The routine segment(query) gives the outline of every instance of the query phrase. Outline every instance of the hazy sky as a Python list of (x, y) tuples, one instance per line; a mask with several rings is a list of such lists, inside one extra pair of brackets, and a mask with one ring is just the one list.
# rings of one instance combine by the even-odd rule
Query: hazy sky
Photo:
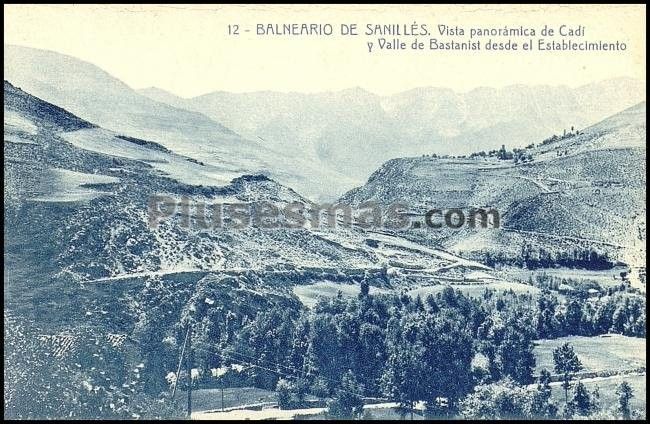
[[(358, 86), (379, 94), (389, 94), (421, 86), (438, 86), (467, 91), (479, 86), (499, 87), (512, 84), (543, 84), (576, 86), (612, 77), (627, 76), (645, 79), (645, 6), (529, 6), (421, 6), (261, 6), (218, 6), (34, 5), (4, 5), (4, 31), (5, 43), (41, 48), (68, 54), (95, 64), (135, 88), (156, 86), (182, 96), (193, 96), (217, 90), (239, 92), (265, 90), (309, 92), (335, 90)], [(399, 51), (367, 52), (366, 42), (377, 37), (259, 37), (255, 35), (255, 25), (268, 23), (331, 23), (337, 28), (342, 23), (356, 23), (363, 30), (366, 24), (427, 24), (433, 33), (439, 24), (480, 27), (585, 25), (588, 40), (622, 41), (628, 45), (625, 52), (583, 52), (551, 53)], [(250, 29), (251, 33), (240, 32), (239, 36), (228, 36), (228, 24)], [(456, 40), (465, 42), (467, 35)], [(435, 33), (422, 39), (439, 36)]]

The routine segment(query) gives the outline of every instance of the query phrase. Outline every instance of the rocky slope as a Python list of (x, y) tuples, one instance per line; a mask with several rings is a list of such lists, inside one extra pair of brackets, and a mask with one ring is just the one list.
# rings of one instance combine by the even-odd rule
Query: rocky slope
[(381, 203), (403, 202), (412, 210), (422, 212), (432, 208), (457, 208), (490, 207), (498, 210), (501, 217), (501, 229), (413, 229), (411, 236), (443, 245), (459, 253), (476, 254), (507, 252), (517, 256), (527, 244), (554, 251), (591, 248), (607, 253), (629, 265), (641, 266), (645, 257), (645, 142), (645, 101), (587, 128), (555, 141), (538, 144), (524, 151), (534, 159), (524, 163), (487, 157), (452, 159), (421, 157), (393, 159), (385, 163), (371, 176), (366, 184), (343, 195), (342, 201), (355, 204), (367, 201), (377, 201)]
[[(406, 246), (401, 238), (367, 232), (358, 228), (315, 226), (308, 221), (296, 228), (265, 228), (256, 221), (242, 227), (201, 228), (196, 221), (200, 216), (196, 204), (247, 205), (254, 207), (264, 202), (281, 210), (291, 203), (301, 205), (305, 213), (310, 213), (314, 205), (292, 190), (262, 175), (241, 175), (228, 180), (218, 167), (205, 165), (168, 151), (156, 142), (123, 135), (98, 127), (5, 82), (4, 164), (5, 170), (5, 308), (13, 314), (54, 326), (73, 324), (98, 308), (99, 299), (107, 300), (117, 312), (134, 306), (125, 293), (135, 296), (150, 281), (183, 281), (191, 285), (211, 274), (245, 275), (257, 272), (264, 284), (253, 291), (274, 293), (291, 299), (291, 286), (317, 280), (350, 281), (377, 275), (376, 285), (402, 285), (399, 269), (432, 269), (458, 264), (468, 270), (485, 267), (411, 243)], [(190, 210), (178, 209), (156, 225), (150, 225), (148, 203), (152, 196), (165, 196), (178, 202), (186, 197), (191, 203)], [(212, 179), (209, 185), (200, 184), (192, 178), (198, 173)], [(394, 268), (392, 281), (386, 273), (389, 268)], [(113, 314), (104, 314), (103, 319), (113, 320)]]

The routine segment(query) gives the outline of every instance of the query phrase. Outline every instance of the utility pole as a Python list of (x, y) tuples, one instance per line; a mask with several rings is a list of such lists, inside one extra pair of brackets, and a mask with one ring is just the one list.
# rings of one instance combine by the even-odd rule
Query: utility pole
[(180, 377), (180, 373), (181, 367), (183, 362), (184, 354), (186, 347), (189, 334), (189, 331), (190, 327), (188, 326), (182, 347), (182, 348), (179, 360), (176, 374), (176, 378), (174, 382), (171, 398), (173, 402), (178, 385)]
[(187, 374), (188, 378), (187, 401), (187, 413), (188, 419), (191, 419), (192, 405), (192, 377), (193, 357), (193, 353), (191, 345), (192, 333), (192, 326), (191, 321), (188, 324), (187, 352), (186, 361)]

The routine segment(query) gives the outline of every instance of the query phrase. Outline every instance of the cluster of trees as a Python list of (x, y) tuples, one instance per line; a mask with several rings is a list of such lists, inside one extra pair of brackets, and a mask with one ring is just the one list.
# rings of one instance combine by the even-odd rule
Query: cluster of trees
[(495, 151), (496, 152), (495, 156), (500, 160), (511, 160), (515, 157), (514, 156), (513, 152), (509, 151), (505, 148), (504, 144), (500, 149)]
[(611, 283), (603, 285), (594, 279), (576, 278), (550, 275), (545, 270), (533, 277), (531, 274), (526, 282), (519, 280), (520, 283), (524, 283), (541, 289), (566, 293), (574, 297), (584, 299), (595, 296), (611, 296), (618, 292), (622, 292), (639, 293), (638, 289), (632, 287), (628, 278), (628, 271), (619, 272), (620, 278), (612, 275)]
[(550, 137), (542, 141), (542, 145), (544, 145), (572, 137), (582, 134), (579, 130), (575, 129), (573, 125), (569, 131), (568, 132), (565, 128), (562, 136), (557, 136), (559, 135), (554, 134)]
[(426, 157), (446, 159), (452, 158), (453, 159), (457, 158), (460, 159), (468, 158), (472, 159), (477, 158), (496, 158), (500, 160), (513, 160), (515, 164), (532, 162), (533, 158), (532, 154), (526, 151), (535, 146), (532, 144), (523, 149), (515, 148), (512, 151), (508, 151), (504, 145), (499, 149), (491, 150), (487, 152), (483, 150), (482, 151), (474, 152), (468, 155), (441, 155), (433, 154), (429, 155), (423, 154), (422, 157)]
[(527, 153), (525, 149), (519, 149), (515, 148), (514, 150), (513, 148), (513, 159), (515, 164), (532, 162), (533, 161), (533, 157), (531, 153)]
[(546, 268), (557, 266), (596, 270), (610, 269), (615, 265), (609, 258), (607, 254), (598, 251), (592, 248), (565, 250), (558, 252), (551, 252), (541, 248), (534, 248), (529, 245), (523, 245), (521, 253), (522, 265), (529, 269)]
[(550, 383), (549, 373), (543, 373), (536, 386), (521, 386), (508, 379), (493, 383), (477, 386), (472, 393), (460, 402), (459, 414), (461, 418), (472, 419), (560, 419), (581, 418), (604, 419), (641, 419), (641, 412), (632, 410), (630, 402), (634, 395), (632, 388), (627, 381), (623, 381), (615, 388), (616, 404), (606, 410), (601, 404), (598, 385), (590, 392), (580, 380), (572, 386), (570, 396), (562, 407), (551, 400), (552, 390)]
[(491, 150), (487, 152), (483, 151), (475, 152), (470, 154), (468, 158), (478, 158), (495, 157), (500, 160), (513, 160), (515, 164), (533, 162), (533, 157), (531, 153), (526, 151), (535, 146), (532, 144), (523, 149), (515, 148), (511, 151), (508, 151), (504, 145), (499, 149)]
[(513, 160), (515, 164), (532, 162), (533, 158), (532, 154), (526, 151), (527, 149), (523, 149), (515, 148), (511, 151), (508, 151), (503, 144), (500, 149), (496, 151), (495, 156), (500, 160)]
[(557, 297), (549, 292), (543, 292), (537, 300), (537, 308), (533, 322), (538, 338), (555, 338), (570, 335), (577, 335), (592, 336), (611, 332), (636, 337), (646, 337), (646, 303), (644, 297), (633, 294), (621, 292), (599, 299), (594, 302), (586, 302), (579, 297), (569, 297), (565, 304), (560, 305)]
[[(537, 287), (541, 289), (557, 291), (566, 291), (567, 286), (574, 290), (577, 297), (578, 296), (589, 297), (589, 290), (593, 289), (600, 292), (603, 291), (602, 287), (596, 280), (590, 279), (580, 279), (561, 276), (550, 275), (545, 270), (540, 273), (536, 274), (534, 278), (531, 274), (526, 283), (529, 285)], [(616, 291), (624, 291), (629, 286), (623, 281), (620, 283), (625, 287), (617, 286), (609, 286), (613, 290), (608, 290), (608, 294), (612, 294)]]
[[(478, 152), (474, 152), (469, 155), (470, 158), (477, 158), (475, 157), (484, 158), (490, 156), (484, 151), (480, 151)], [(493, 156), (492, 154), (491, 156)]]
[(469, 155), (470, 158), (482, 158), (491, 157), (489, 158), (495, 157), (501, 160), (513, 159), (513, 153), (506, 150), (505, 145), (502, 145), (501, 149), (497, 149), (489, 150), (488, 152), (484, 151), (474, 152)]
[[(257, 317), (244, 325), (225, 355), (231, 358), (248, 358), (249, 372), (256, 385), (277, 389), (280, 407), (292, 408), (305, 406), (304, 400), (307, 393), (330, 399), (329, 410), (333, 417), (361, 417), (364, 397), (383, 397), (399, 403), (404, 412), (413, 411), (417, 402), (424, 402), (428, 416), (503, 417), (553, 418), (558, 416), (558, 408), (550, 402), (550, 373), (543, 372), (536, 387), (531, 387), (536, 360), (533, 351), (533, 341), (538, 338), (564, 336), (579, 327), (570, 324), (577, 301), (560, 314), (557, 300), (547, 293), (536, 303), (530, 295), (502, 294), (487, 290), (482, 298), (471, 298), (449, 288), (426, 298), (390, 295), (370, 295), (365, 284), (358, 298), (345, 299), (341, 296), (321, 300), (312, 311), (303, 310), (297, 313), (279, 307), (258, 313)], [(569, 345), (557, 349), (555, 373), (563, 377), (567, 403), (562, 412), (563, 416), (592, 414), (598, 411), (594, 393), (585, 395), (583, 386), (570, 384), (573, 377), (582, 367)], [(550, 311), (559, 324), (549, 332), (547, 318)], [(596, 326), (589, 329), (590, 333), (610, 330)], [(506, 406), (504, 396), (514, 403)], [(482, 363), (477, 363), (477, 357), (485, 358)]]
[[(139, 293), (134, 312), (138, 317), (128, 342), (119, 348), (96, 342), (94, 329), (89, 328), (85, 344), (64, 360), (52, 360), (35, 347), (41, 342), (25, 333), (6, 336), (5, 344), (19, 346), (9, 350), (6, 372), (17, 374), (9, 379), (20, 382), (4, 400), (16, 417), (32, 399), (46, 393), (49, 400), (31, 408), (29, 417), (65, 416), (80, 417), (153, 417), (179, 413), (165, 396), (171, 390), (164, 377), (171, 370), (176, 370), (187, 327), (191, 323), (193, 366), (212, 376), (211, 369), (240, 364), (245, 370), (230, 374), (228, 385), (248, 385), (277, 390), (282, 407), (303, 406), (308, 393), (328, 400), (332, 417), (358, 417), (365, 397), (389, 398), (401, 404), (404, 411), (412, 411), (416, 402), (426, 401), (428, 415), (437, 416), (449, 414), (478, 415), (475, 399), (512, 395), (535, 410), (525, 413), (543, 417), (553, 412), (543, 393), (525, 386), (535, 382), (533, 340), (575, 334), (594, 335), (612, 331), (645, 337), (645, 298), (622, 292), (589, 303), (573, 297), (564, 305), (554, 293), (531, 294), (486, 290), (482, 296), (472, 298), (450, 288), (424, 298), (390, 294), (370, 295), (368, 281), (363, 280), (359, 297), (323, 299), (311, 310), (304, 309), (299, 303), (242, 289), (236, 277), (225, 277), (218, 281), (207, 280), (197, 287), (180, 282), (171, 286), (151, 282)], [(14, 368), (11, 364), (22, 364), (28, 368)]]
[[(518, 148), (513, 148), (512, 151), (507, 150), (504, 144), (500, 149), (485, 151), (474, 152), (469, 155), (469, 158), (478, 158), (495, 157), (500, 160), (513, 160), (515, 164), (532, 162), (534, 160), (532, 154), (528, 150), (533, 149), (536, 145), (533, 142), (522, 149)], [(570, 131), (564, 130), (563, 135), (559, 136), (555, 134), (548, 138), (543, 140), (540, 145), (545, 145), (579, 135), (581, 132), (572, 126)], [(565, 155), (569, 152), (565, 150), (563, 153)], [(558, 152), (558, 156), (562, 155), (562, 152)]]
[(459, 411), (460, 417), (468, 419), (551, 419), (557, 416), (557, 406), (551, 402), (551, 388), (548, 381), (541, 382), (536, 387), (524, 386), (517, 384), (510, 379), (505, 379), (498, 382), (478, 385), (474, 391), (461, 401)]
[(460, 159), (468, 157), (465, 155), (450, 155), (448, 154), (440, 155), (433, 153), (435, 154), (426, 155), (428, 154), (422, 154), (422, 157), (432, 158), (437, 159), (437, 158), (444, 159)]
[(583, 369), (583, 365), (570, 344), (566, 343), (553, 350), (554, 371), (561, 376), (565, 397), (564, 407), (560, 410), (559, 405), (552, 401), (551, 374), (548, 370), (542, 369), (536, 385), (524, 386), (507, 377), (497, 382), (479, 385), (460, 402), (459, 415), (464, 418), (475, 419), (540, 419), (577, 418), (624, 419), (639, 418), (639, 411), (632, 411), (630, 401), (634, 396), (632, 388), (626, 380), (622, 381), (616, 388), (617, 403), (608, 410), (602, 410), (599, 389), (598, 385), (590, 392), (580, 380), (572, 384), (575, 374)]
[[(285, 304), (249, 310), (250, 300), (228, 310), (201, 301), (191, 317), (180, 306), (189, 300), (183, 297), (174, 308), (183, 318), (178, 327), (164, 325), (170, 318), (160, 303), (159, 291), (152, 292), (143, 314), (132, 335), (139, 342), (124, 351), (90, 341), (67, 361), (50, 361), (41, 355), (39, 361), (18, 361), (30, 365), (29, 379), (14, 390), (7, 405), (20, 407), (21, 400), (41, 391), (57, 402), (40, 403), (31, 416), (67, 416), (70, 409), (76, 418), (97, 416), (131, 418), (178, 414), (161, 394), (169, 391), (162, 375), (175, 367), (183, 337), (184, 322), (193, 321), (195, 367), (205, 370), (234, 363), (246, 365), (245, 383), (278, 391), (280, 404), (285, 407), (302, 406), (307, 393), (330, 399), (330, 414), (339, 417), (355, 417), (361, 415), (363, 396), (387, 397), (400, 403), (407, 412), (418, 401), (426, 401), (428, 414), (478, 415), (475, 397), (483, 398), (486, 393), (504, 393), (522, 399), (534, 409), (525, 413), (541, 417), (552, 412), (543, 395), (525, 386), (533, 382), (533, 340), (540, 337), (556, 337), (582, 328), (589, 334), (624, 327), (631, 317), (644, 313), (645, 307), (632, 297), (612, 296), (606, 308), (613, 308), (611, 323), (599, 309), (586, 316), (584, 302), (569, 302), (565, 310), (549, 292), (535, 302), (532, 295), (486, 291), (481, 298), (471, 298), (449, 288), (425, 299), (391, 295), (369, 295), (369, 285), (364, 281), (360, 297), (346, 300), (340, 296), (319, 302), (311, 311)], [(11, 350), (37, 355), (33, 346), (27, 349)], [(211, 299), (203, 289), (194, 299)], [(55, 386), (62, 399), (52, 397), (50, 390)], [(478, 355), (486, 359), (482, 365), (475, 362)], [(596, 325), (585, 325), (595, 317)]]
[[(320, 398), (328, 398), (327, 404), (327, 416), (336, 419), (358, 419), (364, 416), (363, 410), (364, 402), (363, 394), (364, 390), (363, 386), (359, 384), (353, 372), (349, 370), (342, 375), (340, 384), (331, 392), (328, 388), (328, 383), (322, 378), (318, 376), (310, 387), (306, 379), (299, 379), (292, 381), (286, 378), (280, 378), (277, 383), (276, 390), (279, 408), (286, 409), (306, 407), (305, 397), (308, 392), (311, 394)], [(320, 402), (319, 406), (324, 405)], [(312, 401), (311, 405), (315, 405)]]
[(609, 258), (606, 253), (590, 248), (566, 250), (554, 251), (547, 250), (542, 247), (536, 247), (529, 245), (524, 245), (518, 254), (514, 255), (503, 252), (492, 253), (486, 251), (481, 259), (487, 265), (492, 267), (500, 265), (509, 265), (531, 269), (561, 267), (595, 270), (603, 270), (610, 269), (617, 264)]
[[(304, 310), (297, 314), (282, 308), (274, 308), (261, 313), (242, 328), (231, 348), (226, 350), (226, 356), (254, 358), (251, 372), (257, 384), (267, 388), (279, 388), (284, 394), (283, 399), (293, 406), (302, 399), (304, 390), (337, 399), (331, 410), (353, 410), (360, 396), (387, 397), (400, 403), (405, 410), (412, 409), (415, 402), (425, 400), (432, 408), (439, 407), (439, 398), (445, 398), (445, 411), (456, 411), (458, 402), (477, 384), (509, 377), (521, 384), (531, 383), (535, 360), (532, 350), (534, 333), (525, 322), (531, 318), (519, 305), (511, 308), (500, 305), (497, 311), (497, 298), (473, 299), (449, 288), (424, 300), (407, 296), (383, 295), (370, 296), (366, 283), (358, 299), (345, 299), (340, 296), (319, 302), (313, 311)], [(489, 364), (484, 368), (473, 366), (472, 362), (477, 352), (483, 352)], [(292, 383), (287, 384), (286, 374), (291, 375)]]

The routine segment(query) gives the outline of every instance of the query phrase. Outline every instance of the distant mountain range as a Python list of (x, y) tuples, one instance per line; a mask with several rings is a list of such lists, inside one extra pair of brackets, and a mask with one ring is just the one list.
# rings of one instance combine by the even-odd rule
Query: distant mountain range
[(358, 88), (334, 92), (311, 94), (266, 92), (240, 93), (216, 92), (188, 99), (181, 98), (157, 88), (134, 90), (94, 65), (59, 53), (23, 47), (5, 45), (4, 69), (7, 80), (33, 94), (104, 128), (146, 140), (153, 140), (178, 153), (234, 173), (263, 172), (314, 200), (331, 200), (365, 181), (372, 171), (390, 158), (434, 153), (455, 155), (497, 148), (504, 144), (509, 147), (522, 147), (573, 127), (583, 128), (645, 99), (645, 82), (627, 78), (608, 80), (576, 88), (520, 85), (501, 88), (478, 88), (466, 93), (458, 93), (448, 89), (428, 87), (415, 89), (390, 96), (379, 96)]
[(311, 94), (267, 92), (241, 93), (216, 92), (188, 99), (180, 98), (157, 88), (138, 90), (141, 94), (173, 106), (202, 113), (249, 138), (261, 140), (273, 149), (314, 159), (325, 166), (364, 180), (371, 171), (390, 158), (434, 153), (456, 155), (499, 148), (503, 144), (509, 147), (521, 147), (573, 128), (584, 128), (645, 99), (645, 82), (633, 79), (619, 78), (574, 88), (563, 86), (533, 86), (515, 85), (502, 88), (478, 88), (462, 94), (445, 88), (424, 87), (389, 96), (379, 96), (358, 88), (334, 92)]

